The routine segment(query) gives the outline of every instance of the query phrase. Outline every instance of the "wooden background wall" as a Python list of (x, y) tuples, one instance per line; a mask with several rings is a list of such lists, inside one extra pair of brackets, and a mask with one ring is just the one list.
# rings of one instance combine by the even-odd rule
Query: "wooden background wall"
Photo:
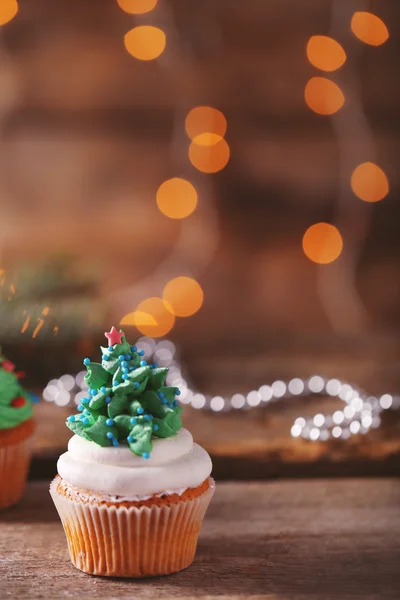
[[(18, 16), (0, 31), (0, 161), (1, 259), (5, 269), (35, 264), (65, 250), (74, 255), (73, 277), (94, 279), (88, 288), (71, 283), (48, 298), (57, 320), (57, 312), (86, 298), (82, 314), (95, 323), (119, 319), (147, 295), (159, 295), (168, 277), (184, 272), (193, 274), (202, 284), (206, 300), (199, 314), (179, 322), (171, 335), (179, 342), (196, 378), (218, 388), (244, 360), (255, 366), (254, 356), (262, 356), (250, 375), (255, 380), (319, 368), (367, 378), (385, 377), (397, 386), (400, 312), (400, 252), (397, 160), (399, 125), (399, 80), (397, 76), (400, 5), (396, 0), (334, 2), (330, 0), (164, 0), (153, 13), (136, 18), (123, 12), (113, 0), (20, 0)], [(322, 269), (308, 261), (301, 250), (301, 237), (310, 223), (337, 218), (340, 176), (370, 157), (353, 120), (351, 93), (356, 86), (373, 142), (374, 159), (386, 171), (392, 188), (389, 197), (376, 205), (366, 205), (347, 192), (341, 228), (352, 255)], [(310, 35), (332, 33), (332, 6), (341, 11), (339, 40), (349, 56), (344, 68), (332, 76), (348, 94), (345, 162), (333, 119), (314, 114), (304, 103), (305, 82), (318, 72), (306, 61), (305, 46)], [(191, 107), (206, 104), (222, 109), (227, 118), (231, 159), (226, 169), (214, 176), (196, 172), (188, 161), (184, 118)], [(200, 189), (200, 205), (190, 224), (171, 221), (157, 211), (154, 192), (163, 180), (172, 176), (188, 177)], [(168, 48), (159, 61), (140, 62), (125, 53), (123, 35), (137, 23), (149, 23), (166, 29)], [(367, 9), (377, 12), (389, 28), (391, 39), (379, 49), (364, 45), (351, 34), (349, 24), (352, 12)], [(76, 364), (65, 365), (64, 334), (57, 338), (30, 341), (31, 357), (34, 361), (34, 344), (53, 346), (60, 373)], [(26, 343), (17, 326), (5, 335), (12, 353)], [(160, 273), (159, 265), (180, 241), (173, 259)], [(42, 372), (56, 369), (51, 357)], [(216, 356), (224, 359), (214, 368)]]

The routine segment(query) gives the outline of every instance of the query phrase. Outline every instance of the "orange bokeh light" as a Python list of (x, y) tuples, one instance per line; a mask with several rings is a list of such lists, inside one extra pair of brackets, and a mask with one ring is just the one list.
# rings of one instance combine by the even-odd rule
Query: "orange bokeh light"
[(121, 9), (128, 13), (133, 14), (143, 14), (149, 12), (154, 9), (157, 4), (158, 0), (116, 0)]
[(17, 0), (1, 0), (0, 5), (0, 26), (4, 25), (10, 21), (14, 18), (18, 11), (18, 5)]
[(384, 22), (380, 18), (373, 14), (368, 12), (355, 12), (351, 20), (351, 29), (355, 36), (365, 43), (374, 46), (382, 45), (389, 37), (389, 32)]
[(332, 225), (327, 223), (322, 222), (313, 225), (307, 229), (303, 237), (302, 245), (305, 255), (312, 261), (319, 264), (327, 264), (332, 262), (340, 256), (343, 248), (343, 242), (342, 237), (338, 229)]
[(181, 276), (171, 280), (165, 287), (163, 291), (163, 298), (169, 310), (173, 311), (173, 314), (179, 317), (187, 317), (196, 313), (202, 307), (204, 295), (202, 289), (197, 281), (191, 278), (183, 276)]
[(367, 162), (359, 165), (353, 172), (351, 178), (351, 187), (355, 195), (365, 202), (377, 202), (383, 199), (389, 192), (389, 185), (388, 180), (383, 170), (375, 164), (371, 162)]
[(198, 198), (196, 190), (190, 182), (184, 179), (178, 178), (172, 178), (162, 183), (157, 191), (156, 198), (158, 207), (162, 213), (171, 218), (176, 219), (182, 219), (190, 215), (195, 209), (197, 204)]
[(204, 133), (197, 135), (193, 140), (193, 142), (199, 145), (204, 146), (211, 146), (216, 144), (222, 139), (224, 139), (219, 134), (213, 133)]
[[(189, 160), (196, 169), (205, 173), (214, 173), (223, 169), (228, 163), (230, 156), (230, 148), (226, 141), (221, 137), (216, 142), (211, 145), (205, 145), (202, 135), (194, 137), (189, 147)], [(196, 143), (200, 137), (200, 143)]]
[(310, 109), (319, 114), (324, 115), (328, 115), (336, 113), (344, 105), (344, 96), (339, 86), (329, 79), (322, 77), (313, 77), (308, 82), (305, 88), (305, 100)]
[(215, 134), (221, 138), (225, 135), (227, 127), (227, 122), (225, 117), (222, 112), (214, 108), (207, 106), (199, 106), (192, 109), (188, 114), (185, 123), (186, 131), (191, 140), (202, 134)]
[(317, 68), (324, 71), (334, 71), (340, 68), (346, 60), (346, 54), (343, 48), (337, 41), (330, 37), (321, 35), (315, 35), (309, 39), (306, 50), (308, 59), (311, 64)]
[(138, 26), (129, 31), (125, 36), (124, 40), (125, 46), (129, 54), (140, 60), (146, 61), (153, 60), (160, 56), (164, 50), (166, 45), (166, 37), (164, 31), (156, 27), (150, 26)]
[(156, 297), (152, 297), (142, 301), (138, 306), (135, 311), (128, 314), (119, 322), (121, 326), (131, 325), (136, 327), (140, 333), (147, 336), (154, 337), (161, 337), (170, 332), (174, 325), (175, 321), (175, 317), (172, 310), (161, 298)]

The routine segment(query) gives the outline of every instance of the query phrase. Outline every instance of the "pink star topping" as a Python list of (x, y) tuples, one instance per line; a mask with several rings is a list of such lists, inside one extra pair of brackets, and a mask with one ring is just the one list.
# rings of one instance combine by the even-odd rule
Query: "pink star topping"
[(115, 344), (121, 344), (121, 340), (124, 334), (124, 332), (119, 332), (115, 329), (114, 325), (109, 332), (105, 332), (104, 336), (108, 339), (109, 345), (109, 346), (113, 346)]

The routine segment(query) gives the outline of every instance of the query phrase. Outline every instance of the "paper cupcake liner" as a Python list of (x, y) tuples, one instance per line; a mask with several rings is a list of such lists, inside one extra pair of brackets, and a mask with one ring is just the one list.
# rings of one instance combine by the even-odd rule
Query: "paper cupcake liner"
[(15, 444), (3, 447), (0, 447), (0, 509), (6, 508), (15, 504), (19, 501), (23, 494), (31, 457), (32, 440), (31, 436)]
[(126, 577), (143, 577), (167, 574), (179, 571), (189, 566), (194, 559), (198, 537), (204, 516), (215, 490), (215, 483), (210, 477), (210, 487), (202, 494), (193, 500), (183, 500), (175, 504), (168, 504), (138, 507), (114, 504), (98, 504), (94, 502), (81, 502), (69, 499), (57, 491), (58, 477), (50, 485), (50, 492), (61, 519), (67, 539), (70, 556), (73, 565), (84, 572), (95, 575)]

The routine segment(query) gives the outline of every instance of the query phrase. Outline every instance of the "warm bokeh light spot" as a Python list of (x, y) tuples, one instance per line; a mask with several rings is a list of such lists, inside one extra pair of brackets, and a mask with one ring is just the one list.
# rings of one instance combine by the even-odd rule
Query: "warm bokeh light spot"
[(197, 144), (198, 136), (192, 140), (189, 149), (189, 157), (190, 161), (195, 168), (205, 173), (215, 173), (223, 169), (228, 163), (230, 156), (230, 150), (229, 146), (225, 140), (221, 138), (215, 143), (211, 145)]
[(188, 114), (185, 123), (186, 132), (192, 140), (201, 134), (207, 133), (211, 133), (221, 137), (225, 135), (227, 127), (227, 122), (225, 117), (221, 111), (212, 107), (206, 106), (199, 106), (192, 109)]
[(10, 21), (14, 18), (18, 11), (18, 5), (17, 0), (0, 0), (0, 26), (4, 25)]
[(305, 88), (305, 100), (310, 109), (319, 114), (324, 115), (328, 115), (336, 113), (344, 105), (344, 96), (338, 85), (329, 79), (322, 77), (313, 77), (308, 82)]
[(116, 0), (121, 9), (128, 13), (133, 14), (143, 14), (148, 12), (152, 10), (156, 7), (158, 0)]
[(164, 32), (159, 28), (151, 26), (138, 26), (129, 31), (125, 36), (124, 40), (127, 51), (135, 58), (146, 61), (153, 60), (160, 56), (164, 50), (166, 45), (166, 37)]
[[(32, 334), (32, 338), (36, 338), (37, 335), (41, 329), (45, 321), (40, 317), (37, 319), (38, 323), (34, 330)], [(44, 316), (46, 316), (49, 314), (50, 308), (47, 306), (46, 305), (43, 309), (41, 314)]]
[(373, 14), (368, 12), (355, 12), (351, 21), (351, 29), (355, 36), (365, 43), (374, 46), (378, 46), (384, 43), (389, 37), (389, 32), (384, 22), (380, 18)]
[(157, 322), (155, 318), (151, 314), (140, 311), (137, 310), (127, 315), (120, 321), (120, 325), (130, 325), (134, 326), (138, 323), (145, 326), (156, 326)]
[(184, 179), (178, 178), (173, 178), (162, 183), (158, 189), (156, 196), (157, 205), (161, 212), (167, 216), (174, 219), (182, 219), (190, 215), (196, 208), (198, 198), (196, 190), (190, 182)]
[(8, 301), (11, 301), (13, 297), (15, 294), (15, 288), (14, 284), (11, 283), (9, 287), (9, 292), (10, 292), (8, 296)]
[[(26, 317), (21, 329), (21, 333), (26, 333), (24, 332), (28, 329), (30, 322), (30, 318), (32, 317), (28, 314)], [(24, 316), (27, 314), (25, 310), (23, 314)]]
[(197, 281), (191, 278), (183, 276), (181, 276), (171, 280), (165, 287), (163, 293), (163, 298), (167, 305), (174, 314), (179, 317), (187, 317), (196, 313), (202, 307), (204, 295), (202, 289)]
[(174, 325), (175, 317), (171, 308), (160, 298), (156, 297), (152, 297), (142, 301), (138, 306), (135, 311), (125, 316), (120, 322), (121, 326), (131, 325), (136, 327), (140, 333), (147, 336), (154, 337), (161, 337), (169, 333)]
[(351, 187), (355, 195), (364, 201), (373, 203), (381, 200), (389, 193), (389, 185), (388, 180), (383, 170), (375, 164), (371, 162), (367, 162), (359, 165), (353, 172), (351, 178)]
[(313, 225), (307, 229), (303, 237), (302, 245), (305, 255), (312, 261), (319, 264), (327, 264), (332, 262), (340, 256), (343, 248), (343, 242), (342, 237), (337, 228), (330, 224), (322, 222)]
[(224, 139), (219, 134), (213, 133), (204, 133), (197, 135), (193, 140), (193, 142), (199, 145), (204, 146), (211, 146), (217, 144), (220, 140)]
[(309, 62), (315, 67), (324, 71), (333, 71), (338, 69), (343, 65), (346, 60), (346, 54), (343, 48), (337, 41), (330, 37), (321, 35), (315, 35), (309, 39), (306, 50)]

